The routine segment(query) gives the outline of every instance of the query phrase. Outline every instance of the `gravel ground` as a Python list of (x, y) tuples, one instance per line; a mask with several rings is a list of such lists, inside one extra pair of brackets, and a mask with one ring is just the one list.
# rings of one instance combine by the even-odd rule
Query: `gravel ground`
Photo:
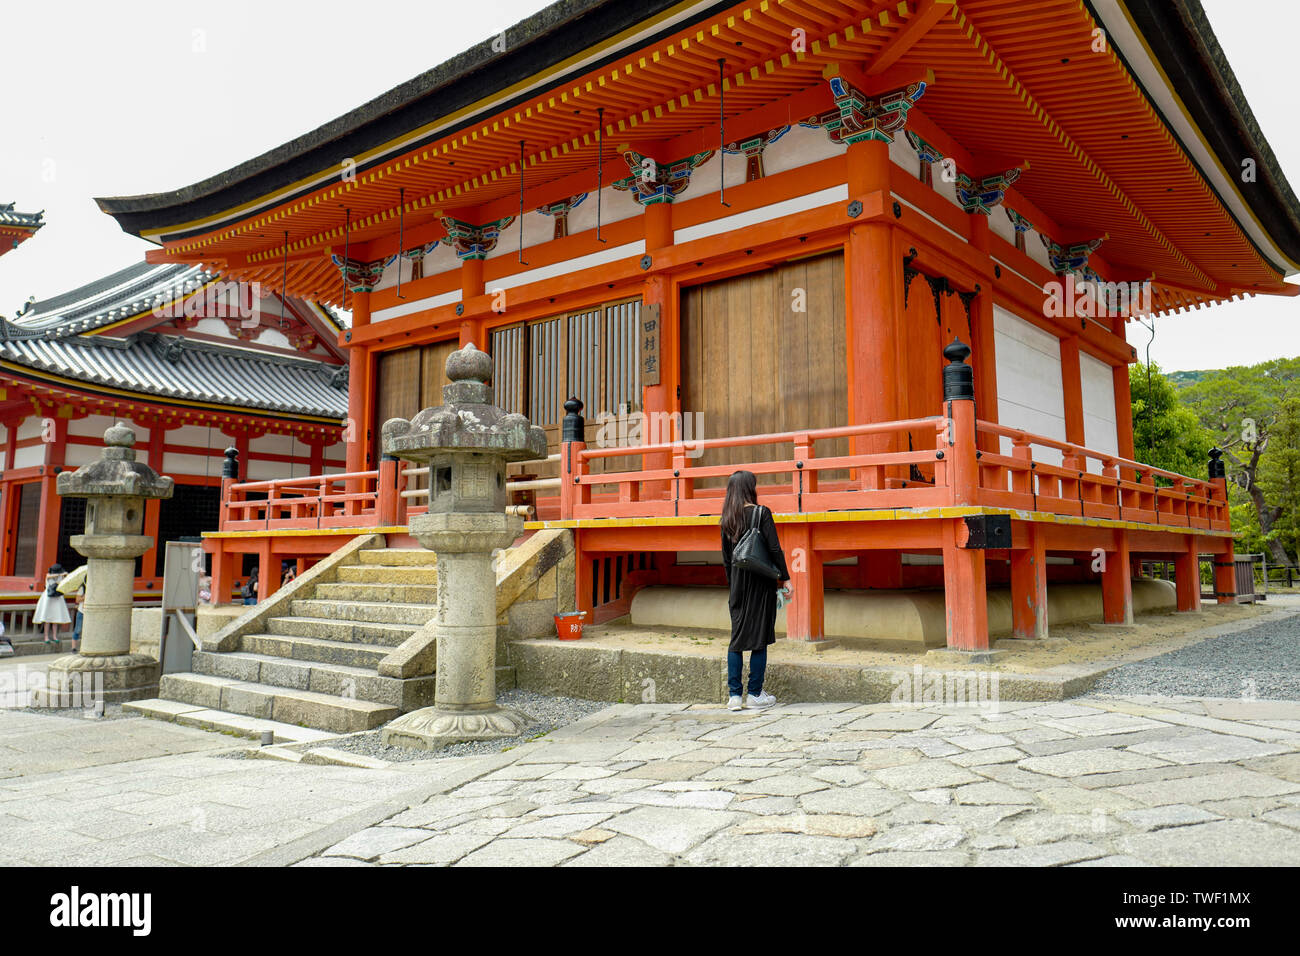
[(1283, 700), (1300, 700), (1300, 615), (1260, 625), (1142, 661), (1124, 665), (1110, 672), (1098, 682), (1092, 692), (1100, 694), (1133, 694)]
[(496, 753), (519, 745), (609, 706), (609, 704), (565, 697), (544, 695), (521, 690), (511, 690), (500, 693), (498, 703), (520, 711), (532, 720), (524, 733), (517, 737), (452, 745), (434, 752), (383, 746), (380, 729), (324, 742), (322, 746), (394, 762)]

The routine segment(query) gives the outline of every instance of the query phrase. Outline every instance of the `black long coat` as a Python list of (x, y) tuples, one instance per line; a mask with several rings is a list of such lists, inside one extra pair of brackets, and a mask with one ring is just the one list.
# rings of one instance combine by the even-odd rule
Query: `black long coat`
[[(732, 628), (729, 652), (764, 650), (769, 645), (775, 642), (776, 595), (781, 581), (788, 580), (789, 575), (770, 509), (757, 505), (761, 510), (758, 526), (769, 551), (773, 563), (780, 571), (780, 579), (775, 581), (732, 566), (732, 555), (736, 542), (730, 539), (724, 530), (721, 534), (721, 546), (729, 587), (729, 606)], [(753, 518), (747, 509), (746, 514), (751, 522)]]

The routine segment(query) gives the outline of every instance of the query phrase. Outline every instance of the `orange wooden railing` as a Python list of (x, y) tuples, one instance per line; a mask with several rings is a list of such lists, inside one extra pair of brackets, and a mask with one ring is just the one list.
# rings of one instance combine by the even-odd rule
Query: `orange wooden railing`
[[(1118, 456), (979, 420), (976, 425), (978, 434), (1011, 442), (1011, 455), (985, 451), (979, 452), (980, 504), (1084, 517), (1097, 517), (1164, 525), (1226, 531), (1230, 529), (1229, 506), (1221, 487), (1208, 480), (1194, 479)], [(1034, 457), (1034, 446), (1059, 452), (1062, 460), (1058, 466)], [(1089, 463), (1096, 462), (1100, 471), (1090, 470)], [(1169, 483), (1163, 487), (1156, 484), (1157, 477)]]
[[(988, 422), (971, 420), (967, 406), (957, 405), (952, 418), (941, 416), (872, 424), (626, 447), (589, 448), (582, 442), (565, 442), (560, 453), (559, 516), (566, 519), (719, 515), (724, 488), (696, 488), (696, 482), (727, 477), (739, 468), (784, 480), (759, 485), (762, 501), (778, 513), (811, 513), (851, 509), (920, 508), (953, 505), (975, 505), (1222, 531), (1229, 530), (1228, 502), (1220, 484), (1183, 476), (1111, 454)], [(425, 508), (408, 503), (407, 478), (398, 461), (386, 460), (374, 471), (252, 482), (223, 481), (221, 531), (395, 527)], [(860, 447), (908, 432), (934, 435), (933, 446), (919, 450), (820, 455), (817, 445), (843, 438)], [(643, 467), (632, 471), (592, 473), (593, 462), (614, 458), (640, 457)], [(697, 464), (704, 451), (735, 449), (727, 464)], [(758, 461), (747, 449), (788, 447), (788, 457)], [(990, 447), (1008, 441), (1011, 454), (975, 448), (978, 439)], [(848, 480), (826, 480), (822, 472), (848, 471)], [(1060, 464), (1048, 461), (1035, 448), (1059, 452)]]

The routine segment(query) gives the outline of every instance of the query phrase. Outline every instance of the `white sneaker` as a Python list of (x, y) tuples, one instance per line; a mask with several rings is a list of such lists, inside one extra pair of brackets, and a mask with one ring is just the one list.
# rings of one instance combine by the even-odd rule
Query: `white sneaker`
[(729, 711), (739, 711), (743, 709), (743, 702), (740, 696), (733, 695), (729, 697), (727, 706)]
[(769, 707), (776, 704), (776, 700), (773, 695), (761, 692), (757, 695), (750, 694), (747, 698), (747, 706), (758, 709)]

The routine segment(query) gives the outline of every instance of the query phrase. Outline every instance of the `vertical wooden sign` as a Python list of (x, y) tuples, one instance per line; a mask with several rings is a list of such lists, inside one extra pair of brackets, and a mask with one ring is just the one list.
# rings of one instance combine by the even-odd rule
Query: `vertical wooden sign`
[(646, 386), (658, 385), (660, 381), (661, 306), (657, 303), (643, 305), (640, 312), (639, 327), (641, 372), (641, 385)]

